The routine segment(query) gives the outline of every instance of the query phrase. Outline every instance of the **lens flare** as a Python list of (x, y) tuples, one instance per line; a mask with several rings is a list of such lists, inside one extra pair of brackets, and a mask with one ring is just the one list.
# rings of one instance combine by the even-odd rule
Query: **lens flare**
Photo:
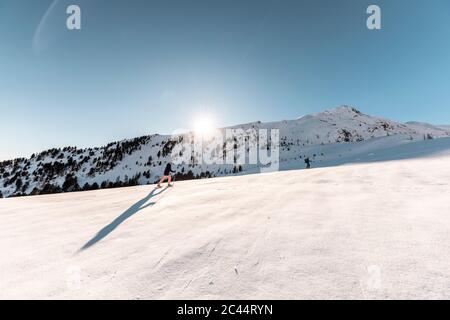
[(208, 115), (202, 115), (196, 117), (193, 122), (193, 128), (195, 133), (202, 135), (207, 135), (211, 134), (214, 130), (215, 128), (214, 121), (212, 117)]

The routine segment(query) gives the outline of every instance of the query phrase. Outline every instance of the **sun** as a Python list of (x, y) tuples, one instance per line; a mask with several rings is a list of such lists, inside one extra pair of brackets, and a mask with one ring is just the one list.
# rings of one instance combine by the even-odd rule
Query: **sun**
[(215, 128), (214, 121), (212, 117), (208, 115), (200, 115), (195, 118), (193, 122), (193, 128), (195, 132), (195, 133), (203, 135), (208, 135), (212, 133)]

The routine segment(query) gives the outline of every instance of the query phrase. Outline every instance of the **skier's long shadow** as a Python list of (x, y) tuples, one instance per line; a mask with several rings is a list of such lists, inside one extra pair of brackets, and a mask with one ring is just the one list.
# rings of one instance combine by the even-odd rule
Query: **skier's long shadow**
[(159, 188), (154, 188), (147, 196), (137, 202), (125, 211), (119, 216), (115, 219), (109, 224), (103, 228), (78, 251), (81, 251), (87, 249), (94, 245), (108, 235), (126, 220), (141, 210), (146, 208), (155, 204), (155, 202), (151, 202), (145, 205), (144, 204), (148, 201), (155, 196), (160, 194), (169, 188), (167, 187), (156, 193), (155, 193)]

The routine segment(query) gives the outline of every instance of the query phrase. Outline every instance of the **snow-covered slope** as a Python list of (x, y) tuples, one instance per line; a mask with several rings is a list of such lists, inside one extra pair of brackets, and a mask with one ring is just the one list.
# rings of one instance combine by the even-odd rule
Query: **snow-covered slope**
[[(0, 163), (0, 196), (7, 197), (11, 196), (43, 194), (72, 191), (125, 186), (153, 183), (159, 179), (166, 164), (170, 159), (174, 148), (193, 139), (193, 133), (173, 136), (153, 135), (111, 143), (106, 146), (98, 148), (80, 149), (68, 147), (61, 149), (54, 149), (33, 155), (28, 159), (18, 159)], [(230, 128), (247, 130), (252, 129), (278, 129), (280, 134), (280, 153), (279, 166), (281, 170), (304, 168), (304, 158), (310, 158), (315, 167), (329, 165), (359, 158), (380, 148), (393, 147), (420, 140), (450, 136), (450, 130), (422, 123), (408, 123), (404, 124), (363, 114), (354, 108), (347, 106), (337, 108), (295, 120), (265, 123), (258, 122), (235, 126)], [(253, 164), (217, 164), (209, 165), (193, 161), (177, 165), (175, 179), (180, 180), (260, 172), (260, 166)], [(225, 143), (225, 154), (232, 152), (240, 147), (240, 142), (229, 138)], [(255, 133), (244, 133), (247, 139), (258, 141)], [(225, 128), (220, 130), (225, 133)]]
[(173, 188), (155, 190), (154, 185), (31, 197), (4, 199), (0, 200), (0, 298), (63, 299), (292, 299), (362, 299), (366, 298), (419, 299), (448, 299), (450, 275), (450, 203), (448, 199), (450, 192), (450, 137), (404, 144), (392, 150), (380, 148), (372, 155), (379, 160), (391, 159), (393, 155), (404, 160), (347, 165), (309, 170), (298, 170), (180, 182)]

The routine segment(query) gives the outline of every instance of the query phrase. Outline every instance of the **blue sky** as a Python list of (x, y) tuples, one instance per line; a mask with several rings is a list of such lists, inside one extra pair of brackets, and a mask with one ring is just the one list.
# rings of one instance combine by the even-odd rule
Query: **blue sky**
[[(111, 141), (152, 133), (170, 133), (179, 128), (189, 128), (197, 114), (211, 113), (216, 120), (217, 125), (222, 126), (258, 120), (267, 121), (290, 119), (344, 104), (356, 105), (364, 113), (384, 116), (399, 121), (417, 120), (435, 123), (450, 123), (450, 2), (446, 0), (417, 1), (313, 0), (272, 1), (254, 0), (164, 0), (160, 1), (142, 0), (117, 1), (107, 0), (0, 0), (0, 159), (24, 156), (52, 147), (102, 145)], [(82, 31), (69, 31), (66, 27), (66, 7), (77, 3), (82, 9)], [(380, 5), (382, 12), (382, 31), (371, 31), (366, 28), (366, 8), (371, 4)]]

